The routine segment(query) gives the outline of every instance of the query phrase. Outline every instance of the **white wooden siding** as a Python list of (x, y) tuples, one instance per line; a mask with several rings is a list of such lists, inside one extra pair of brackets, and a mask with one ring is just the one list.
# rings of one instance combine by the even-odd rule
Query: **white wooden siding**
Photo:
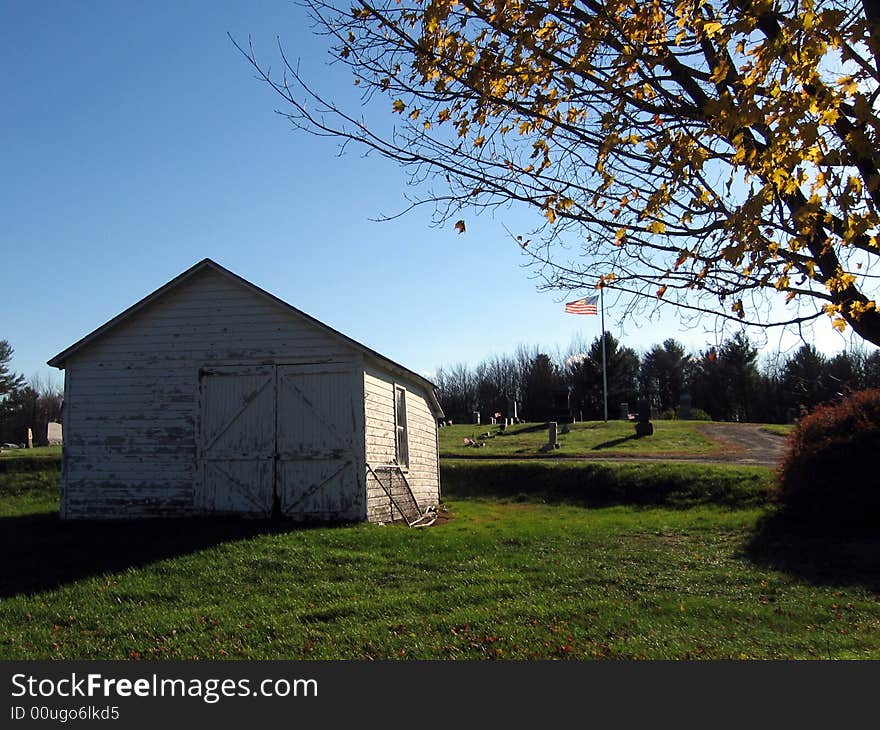
[[(409, 466), (405, 473), (416, 499), (422, 509), (438, 503), (440, 495), (436, 421), (421, 386), (368, 364), (364, 373), (364, 406), (366, 429), (366, 461), (373, 466), (395, 463), (395, 449), (394, 388), (395, 384), (406, 387), (407, 429), (409, 452)], [(367, 482), (367, 518), (371, 521), (387, 521), (390, 517), (389, 500), (382, 489), (372, 479)]]
[[(68, 516), (67, 501), (68, 491), (63, 487), (67, 482), (68, 465), (69, 461), (67, 457), (69, 450), (67, 443), (62, 445), (61, 497), (59, 514), (62, 520)], [(70, 379), (66, 370), (64, 373), (64, 389), (61, 418), (63, 430), (68, 428), (70, 422), (69, 415), (71, 405), (70, 400), (69, 384)]]
[(74, 518), (127, 517), (184, 514), (194, 512), (199, 369), (205, 365), (309, 362), (360, 360), (348, 344), (211, 269), (196, 274), (70, 357), (66, 362), (65, 449), (63, 516)]

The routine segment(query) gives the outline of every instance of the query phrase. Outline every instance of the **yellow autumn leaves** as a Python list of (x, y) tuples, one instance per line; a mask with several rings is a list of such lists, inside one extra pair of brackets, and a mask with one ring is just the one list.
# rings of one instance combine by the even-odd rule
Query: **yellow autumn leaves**
[[(714, 276), (742, 278), (719, 289), (759, 286), (783, 292), (791, 301), (800, 296), (832, 297), (831, 316), (850, 319), (874, 312), (873, 296), (850, 259), (851, 250), (869, 258), (878, 254), (880, 175), (877, 171), (880, 122), (872, 100), (877, 87), (875, 67), (853, 59), (868, 52), (868, 23), (834, 4), (802, 0), (796, 14), (783, 14), (772, 0), (710, 5), (700, 0), (608, 0), (578, 4), (570, 0), (414, 0), (397, 12), (357, 9), (353, 22), (366, 39), (364, 49), (387, 38), (388, 71), (410, 95), (395, 92), (390, 109), (421, 132), (443, 135), (441, 149), (460, 156), (441, 165), (464, 164), (467, 180), (495, 174), (510, 197), (538, 207), (550, 228), (580, 222), (586, 231), (621, 252), (642, 246), (641, 262), (662, 276), (676, 276), (676, 290), (686, 289), (688, 274), (693, 285), (708, 286)], [(742, 299), (733, 296), (723, 305), (738, 318), (748, 318)], [(670, 292), (663, 283), (657, 296)]]

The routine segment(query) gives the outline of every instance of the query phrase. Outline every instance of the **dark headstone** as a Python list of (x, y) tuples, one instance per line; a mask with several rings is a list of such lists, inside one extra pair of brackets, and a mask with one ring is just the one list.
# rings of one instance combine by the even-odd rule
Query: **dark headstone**
[(646, 400), (638, 400), (637, 421), (635, 427), (637, 437), (649, 436), (653, 434), (654, 428), (650, 420), (651, 414), (650, 403)]
[(571, 391), (568, 386), (554, 388), (551, 393), (551, 418), (558, 423), (571, 422), (574, 420), (571, 405)]
[(691, 418), (692, 398), (689, 393), (683, 393), (680, 398), (679, 413), (679, 418), (682, 419), (687, 420)]
[(653, 435), (654, 431), (653, 424), (649, 421), (638, 421), (635, 425), (636, 436), (641, 437)]

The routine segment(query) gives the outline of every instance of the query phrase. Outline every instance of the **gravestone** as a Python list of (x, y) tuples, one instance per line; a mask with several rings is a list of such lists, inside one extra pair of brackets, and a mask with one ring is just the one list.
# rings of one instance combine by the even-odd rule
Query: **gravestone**
[(551, 392), (551, 401), (550, 416), (557, 422), (572, 422), (573, 416), (571, 405), (571, 392), (569, 386), (553, 388)]
[(650, 403), (646, 400), (640, 400), (638, 403), (637, 420), (635, 427), (637, 437), (649, 436), (653, 434), (654, 428), (650, 420)]
[(687, 420), (691, 418), (692, 398), (689, 393), (683, 393), (680, 398), (679, 413), (679, 418), (682, 419)]
[(475, 410), (472, 414), (472, 423), (475, 425), (480, 425), (480, 412)]
[(48, 445), (61, 445), (63, 442), (63, 431), (61, 423), (53, 422), (49, 422), (47, 428), (47, 437)]
[(629, 420), (629, 416), (628, 403), (619, 403), (619, 414), (620, 420), (625, 420), (623, 421)]
[(559, 448), (558, 439), (558, 426), (557, 422), (552, 421), (548, 423), (548, 448), (555, 449)]
[(27, 448), (31, 449), (32, 447), (33, 449), (33, 436), (32, 429), (28, 427), (27, 432)]

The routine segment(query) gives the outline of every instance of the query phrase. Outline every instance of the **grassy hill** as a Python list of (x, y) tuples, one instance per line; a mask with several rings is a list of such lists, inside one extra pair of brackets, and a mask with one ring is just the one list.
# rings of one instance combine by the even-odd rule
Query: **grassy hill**
[(520, 501), (537, 501), (595, 507), (619, 505), (686, 508), (709, 504), (737, 508), (747, 508), (766, 505), (773, 482), (773, 474), (770, 469), (758, 466), (732, 466), (674, 463), (638, 463), (576, 462), (559, 459), (526, 461), (500, 460), (446, 459), (441, 466), (441, 482), (444, 493), (460, 498), (491, 498)]
[[(439, 435), (441, 457), (510, 457), (523, 458), (541, 456), (561, 457), (582, 456), (654, 454), (678, 455), (683, 454), (706, 454), (718, 447), (699, 432), (697, 422), (689, 421), (654, 421), (655, 432), (651, 437), (636, 438), (634, 423), (622, 421), (593, 421), (571, 424), (571, 433), (558, 435), (559, 449), (546, 451), (548, 436), (546, 423), (531, 423), (512, 425), (502, 432), (499, 426), (456, 425), (440, 428)], [(465, 444), (466, 437), (482, 445), (476, 448)]]

